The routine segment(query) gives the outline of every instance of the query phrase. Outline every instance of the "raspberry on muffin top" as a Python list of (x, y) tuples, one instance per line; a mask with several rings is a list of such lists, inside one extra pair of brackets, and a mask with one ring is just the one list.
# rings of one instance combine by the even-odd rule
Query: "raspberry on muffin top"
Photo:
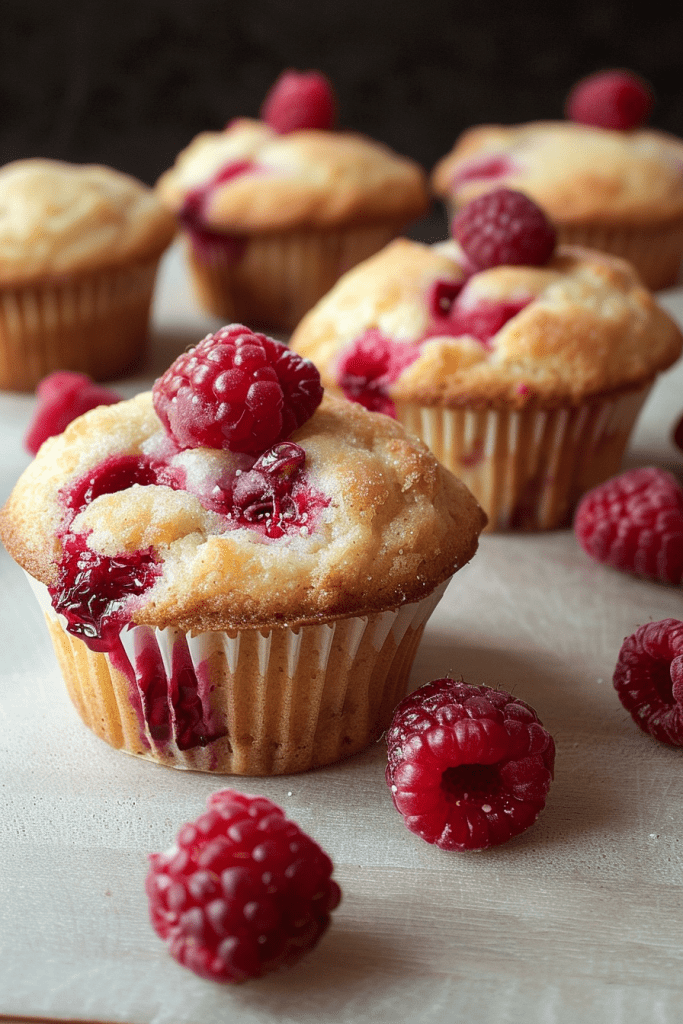
[[(231, 436), (219, 447), (207, 447), (200, 429), (195, 447), (169, 433), (155, 411), (152, 392), (88, 412), (45, 443), (20, 480), (0, 517), (0, 531), (13, 558), (50, 589), (54, 606), (66, 616), (72, 630), (98, 651), (128, 622), (195, 631), (312, 622), (327, 616), (359, 615), (421, 599), (473, 556), (486, 517), (467, 489), (437, 462), (424, 446), (391, 420), (330, 396), (321, 400), (313, 379), (313, 395), (302, 402), (296, 388), (283, 396), (287, 425), (261, 440), (263, 452), (230, 450)], [(155, 391), (165, 413), (181, 393), (174, 385), (169, 392), (163, 377)], [(305, 363), (274, 341), (269, 363)], [(219, 375), (206, 359), (202, 367), (213, 381), (213, 403), (220, 406)], [(233, 374), (232, 351), (221, 331), (212, 346), (229, 351), (224, 373)], [(256, 405), (266, 420), (278, 411), (272, 398)], [(312, 367), (302, 365), (297, 385), (311, 377)], [(243, 396), (236, 399), (233, 414), (247, 408)], [(298, 415), (288, 415), (291, 402)]]

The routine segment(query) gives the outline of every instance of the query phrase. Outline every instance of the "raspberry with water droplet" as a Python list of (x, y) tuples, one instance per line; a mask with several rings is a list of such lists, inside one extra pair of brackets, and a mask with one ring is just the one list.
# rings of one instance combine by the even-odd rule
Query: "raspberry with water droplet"
[(518, 265), (541, 266), (547, 263), (553, 255), (556, 243), (556, 232), (543, 211), (523, 193), (508, 188), (500, 188), (484, 194), (474, 199), (458, 212), (452, 222), (452, 233), (475, 268), (482, 270), (502, 265)]
[(323, 390), (317, 368), (277, 341), (237, 324), (223, 328), (180, 356), (153, 386), (154, 408), (170, 435), (181, 448), (205, 447), (257, 454), (282, 441), (310, 418), (322, 399)]
[(180, 829), (175, 846), (164, 853), (151, 854), (146, 886), (151, 923), (176, 960), (199, 975), (214, 981), (239, 983), (297, 962), (316, 945), (330, 923), (330, 914), (340, 903), (341, 891), (331, 876), (334, 865), (320, 847), (268, 799), (226, 789), (209, 795), (206, 812)]
[(502, 690), (469, 685), (446, 677), (420, 687), (397, 705), (387, 736), (388, 756), (386, 778), (396, 808), (403, 816), (407, 827), (426, 841), (448, 851), (480, 850), (507, 841), (532, 825), (545, 805), (554, 769), (555, 743), (530, 706)]

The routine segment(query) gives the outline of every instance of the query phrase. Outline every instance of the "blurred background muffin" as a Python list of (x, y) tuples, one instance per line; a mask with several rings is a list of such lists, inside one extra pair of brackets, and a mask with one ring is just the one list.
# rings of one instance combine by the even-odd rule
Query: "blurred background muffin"
[[(630, 67), (652, 82), (657, 94), (650, 125), (683, 137), (683, 83), (680, 72), (680, 40), (683, 35), (683, 12), (673, 5), (668, 11), (604, 0), (581, 0), (561, 10), (523, 0), (512, 7), (500, 0), (464, 8), (444, 0), (425, 0), (421, 3), (345, 0), (327, 8), (303, 2), (294, 7), (267, 0), (248, 5), (224, 4), (209, 0), (105, 0), (98, 4), (69, 0), (56, 6), (44, 0), (5, 0), (0, 44), (1, 162), (38, 155), (79, 162), (93, 161), (115, 166), (152, 185), (199, 130), (221, 130), (233, 116), (258, 116), (260, 102), (283, 68), (319, 68), (333, 82), (338, 95), (342, 129), (360, 131), (431, 169), (464, 129), (479, 123), (511, 124), (557, 117), (573, 84), (582, 76), (603, 67)], [(446, 236), (445, 219), (439, 206), (410, 235), (431, 242)]]

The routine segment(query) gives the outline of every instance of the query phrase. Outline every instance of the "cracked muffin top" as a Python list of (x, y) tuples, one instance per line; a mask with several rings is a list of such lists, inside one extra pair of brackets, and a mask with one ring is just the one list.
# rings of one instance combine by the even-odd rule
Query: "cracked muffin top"
[(326, 387), (338, 389), (370, 408), (388, 412), (395, 401), (425, 405), (497, 407), (551, 406), (582, 401), (586, 396), (641, 385), (679, 358), (683, 341), (679, 327), (646, 290), (630, 264), (615, 257), (574, 246), (559, 246), (545, 266), (499, 266), (475, 272), (455, 240), (431, 245), (399, 239), (352, 270), (305, 316), (292, 336), (290, 348), (316, 364)]

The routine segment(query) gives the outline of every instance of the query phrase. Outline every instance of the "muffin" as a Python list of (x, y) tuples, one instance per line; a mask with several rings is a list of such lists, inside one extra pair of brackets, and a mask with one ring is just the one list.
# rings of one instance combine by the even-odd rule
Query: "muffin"
[[(423, 627), (454, 573), (474, 555), (485, 516), (471, 494), (395, 421), (321, 392), (317, 371), (282, 345), (237, 325), (212, 335), (178, 360), (149, 393), (90, 411), (45, 442), (0, 513), (0, 534), (9, 552), (27, 573), (44, 611), (69, 694), (84, 723), (114, 747), (168, 766), (248, 776), (300, 772), (355, 753), (380, 736), (405, 690)], [(230, 424), (215, 397), (229, 376), (233, 382), (249, 359), (258, 385)], [(277, 423), (274, 379), (262, 367), (276, 368), (284, 394)], [(255, 396), (256, 415), (248, 430), (243, 429)], [(206, 378), (213, 373), (214, 399), (207, 399)], [(214, 447), (216, 428), (227, 447)]]
[(346, 275), (302, 321), (290, 340), (293, 350), (317, 363), (324, 385), (374, 409), (392, 415), (427, 444), (440, 461), (465, 482), (487, 513), (490, 529), (548, 529), (569, 525), (574, 506), (583, 492), (616, 472), (636, 416), (657, 374), (677, 360), (683, 340), (677, 326), (643, 286), (630, 264), (604, 253), (560, 245), (543, 266), (501, 265), (475, 273), (456, 240), (430, 245), (399, 239)]
[(139, 359), (145, 346), (152, 295), (158, 261), (175, 233), (175, 223), (151, 189), (128, 175), (100, 165), (77, 165), (39, 158), (14, 161), (0, 169), (0, 389), (31, 390), (46, 375), (58, 369), (77, 370), (101, 381), (129, 371)]
[(558, 230), (560, 241), (600, 249), (629, 260), (637, 269), (647, 287), (654, 290), (674, 285), (678, 278), (683, 250), (683, 140), (656, 130), (619, 131), (566, 121), (542, 121), (510, 126), (484, 125), (471, 128), (461, 135), (451, 152), (438, 162), (431, 176), (433, 189), (453, 213), (477, 195), (502, 186), (521, 190), (543, 208)]
[(429, 208), (426, 176), (416, 163), (357, 133), (308, 128), (280, 134), (263, 121), (242, 118), (230, 123), (225, 130), (199, 134), (156, 183), (159, 197), (178, 218), (198, 299), (206, 310), (224, 320), (238, 320), (286, 332), (330, 289), (342, 273), (377, 251)]

